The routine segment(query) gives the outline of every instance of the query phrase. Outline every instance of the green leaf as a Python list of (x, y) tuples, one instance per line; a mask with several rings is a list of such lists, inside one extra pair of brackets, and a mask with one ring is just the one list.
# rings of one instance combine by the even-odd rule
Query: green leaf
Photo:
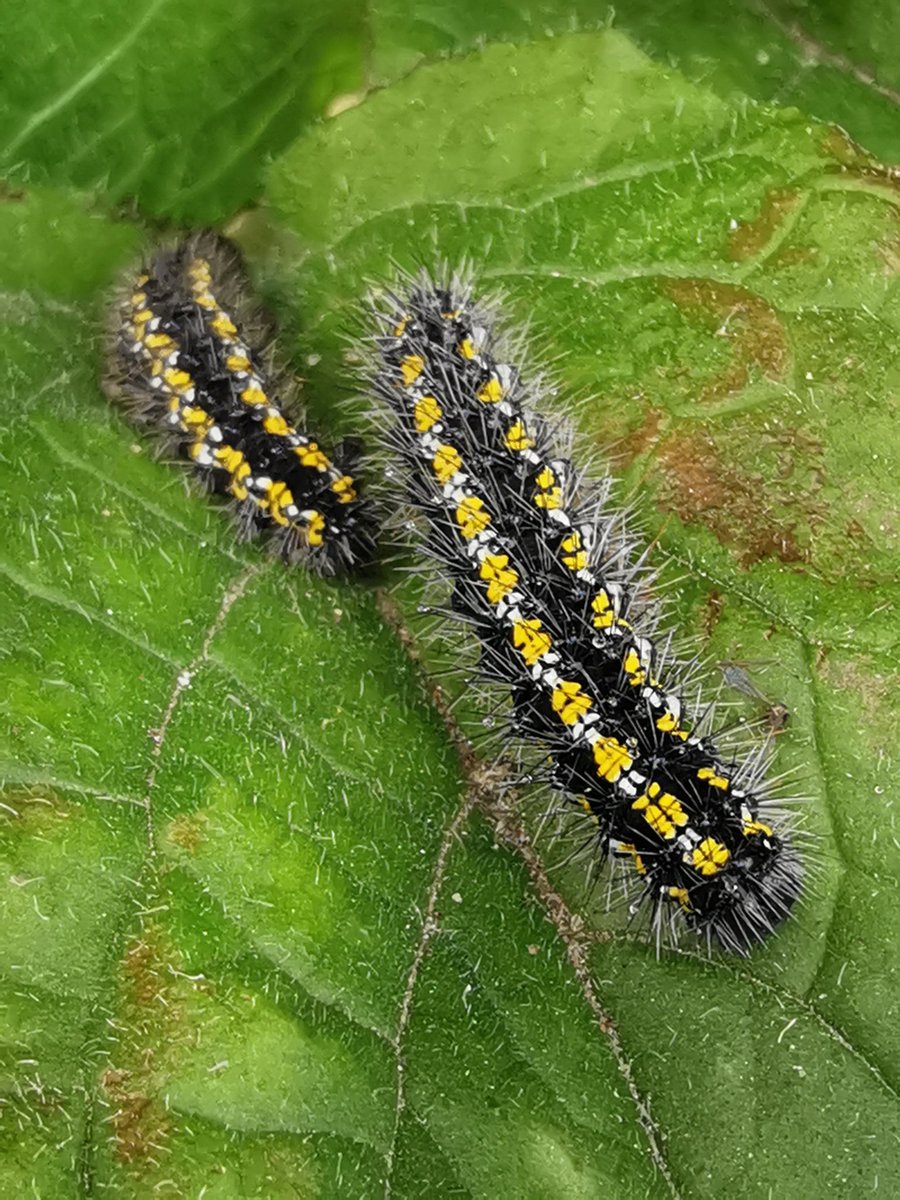
[(371, 68), (375, 82), (392, 82), (422, 60), (473, 49), (485, 40), (531, 41), (544, 35), (614, 24), (660, 64), (677, 67), (682, 73), (735, 103), (744, 97), (798, 107), (820, 119), (841, 124), (857, 140), (888, 161), (900, 160), (900, 85), (896, 49), (900, 41), (900, 10), (893, 0), (872, 0), (864, 4), (848, 4), (830, 0), (782, 0), (765, 4), (755, 0), (715, 3), (710, 0), (625, 0), (608, 7), (584, 0), (561, 4), (554, 0), (485, 4), (470, 0), (450, 4), (435, 0), (381, 0), (372, 9), (373, 49)]
[(585, 435), (601, 446), (620, 439), (644, 523), (672, 558), (673, 619), (718, 658), (772, 660), (761, 685), (792, 710), (778, 766), (802, 765), (822, 876), (804, 913), (748, 964), (651, 953), (590, 904), (570, 874), (552, 872), (467, 761), (465, 778), (433, 701), (434, 682), (412, 665), (366, 584), (323, 584), (236, 544), (221, 513), (186, 490), (99, 394), (101, 307), (112, 275), (138, 249), (136, 233), (50, 190), (9, 197), (0, 209), (6, 410), (0, 452), (7, 537), (0, 561), (3, 726), (0, 854), (0, 1194), (27, 1195), (379, 1196), (388, 1184), (395, 1196), (842, 1196), (896, 1190), (896, 960), (890, 903), (897, 862), (886, 805), (892, 676), (892, 429), (885, 399), (897, 381), (896, 193), (886, 175), (835, 133), (788, 112), (738, 113), (719, 98), (653, 66), (619, 34), (592, 34), (488, 51), (421, 72), (298, 142), (271, 175), (277, 242), (305, 248), (281, 266), (312, 400), (323, 415), (347, 380), (338, 330), (367, 277), (425, 255), (473, 253), (561, 364), (566, 385), (595, 395), (578, 413)]
[(175, 6), (160, 0), (143, 0), (136, 13), (108, 0), (93, 0), (88, 9), (35, 0), (19, 9), (5, 29), (6, 61), (17, 64), (0, 85), (0, 169), (17, 182), (49, 182), (98, 191), (106, 205), (134, 199), (144, 213), (167, 220), (197, 224), (220, 220), (259, 194), (262, 168), (314, 119), (358, 101), (367, 90), (396, 81), (420, 61), (467, 51), (487, 41), (523, 41), (614, 21), (653, 57), (735, 101), (742, 97), (788, 104), (845, 127), (859, 141), (887, 160), (900, 160), (897, 6), (890, 0), (873, 0), (863, 5), (797, 4), (787, 0), (764, 7), (751, 0), (726, 5), (684, 0), (626, 0), (607, 10), (591, 0), (507, 0), (489, 5), (463, 0), (450, 4), (433, 0), (340, 0), (299, 6), (291, 0), (242, 1), (223, 10), (194, 0)]
[[(735, 111), (717, 98), (653, 67), (619, 35), (580, 35), (524, 48), (497, 46), (468, 60), (426, 69), (300, 142), (274, 169), (268, 193), (277, 215), (305, 247), (289, 276), (300, 332), (297, 351), (324, 412), (346, 373), (341, 337), (347, 311), (371, 279), (427, 258), (471, 258), (561, 364), (566, 385), (593, 398), (579, 404), (577, 418), (590, 444), (615, 446), (648, 533), (670, 556), (676, 621), (701, 635), (714, 658), (769, 664), (760, 685), (791, 710), (790, 732), (779, 737), (778, 768), (801, 770), (822, 874), (800, 919), (744, 972), (732, 965), (700, 968), (614, 943), (594, 951), (597, 986), (654, 1101), (676, 1179), (691, 1191), (840, 1194), (848, 1178), (869, 1180), (866, 1141), (847, 1136), (844, 1104), (867, 1114), (867, 1136), (884, 1145), (894, 1118), (897, 976), (888, 881), (898, 868), (887, 795), (894, 623), (896, 450), (890, 397), (900, 378), (892, 348), (900, 321), (896, 250), (897, 192), (888, 175), (833, 131), (791, 111)], [(756, 1145), (721, 1156), (723, 1111), (742, 1113), (757, 1129)]]
[(0, 167), (17, 180), (61, 183), (101, 191), (107, 204), (135, 196), (144, 212), (170, 220), (199, 223), (220, 219), (258, 193), (261, 164), (342, 93), (357, 92), (363, 82), (364, 10), (358, 0), (331, 0), (327, 6), (301, 5), (285, 0), (240, 0), (226, 8), (196, 0), (173, 5), (163, 0), (141, 0), (136, 10), (112, 0), (94, 0), (88, 5), (64, 5), (36, 0), (5, 25), (5, 56), (17, 69), (5, 74), (0, 121)]

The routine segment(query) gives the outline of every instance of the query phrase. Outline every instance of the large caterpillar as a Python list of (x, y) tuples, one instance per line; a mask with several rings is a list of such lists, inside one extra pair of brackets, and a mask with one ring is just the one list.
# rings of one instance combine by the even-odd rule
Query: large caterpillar
[(267, 529), (280, 553), (288, 560), (300, 557), (323, 575), (358, 566), (371, 556), (372, 540), (365, 507), (358, 496), (353, 464), (358, 447), (345, 443), (337, 448), (337, 465), (310, 435), (297, 428), (278, 396), (292, 387), (286, 375), (265, 369), (254, 343), (264, 333), (264, 324), (251, 300), (236, 252), (213, 233), (199, 233), (175, 245), (157, 250), (143, 268), (129, 279), (114, 312), (110, 369), (104, 384), (114, 398), (124, 400), (135, 419), (161, 435), (165, 449), (175, 449), (191, 463), (205, 487), (232, 498), (242, 537)]
[(646, 604), (639, 599), (640, 572), (621, 519), (605, 510), (608, 479), (590, 489), (575, 476), (570, 461), (556, 454), (548, 422), (534, 412), (542, 390), (505, 359), (493, 304), (475, 301), (470, 283), (457, 274), (436, 282), (424, 274), (375, 300), (377, 357), (367, 382), (390, 410), (388, 442), (399, 458), (400, 499), (424, 517), (425, 550), (452, 584), (452, 610), (472, 628), (480, 644), (480, 673), (509, 688), (509, 729), (516, 739), (550, 764), (549, 783), (587, 816), (592, 852), (605, 860), (622, 860), (638, 886), (634, 909), (648, 902), (657, 941), (685, 925), (712, 943), (743, 954), (770, 934), (800, 896), (802, 873), (786, 814), (770, 815), (761, 753), (740, 760), (722, 753), (702, 720), (691, 721), (678, 683), (662, 683), (663, 664)]

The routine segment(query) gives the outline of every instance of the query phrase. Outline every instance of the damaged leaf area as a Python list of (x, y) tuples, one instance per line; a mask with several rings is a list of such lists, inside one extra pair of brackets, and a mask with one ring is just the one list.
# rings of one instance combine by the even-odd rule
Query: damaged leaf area
[(4, 413), (0, 449), (5, 538), (0, 554), (0, 1195), (242, 1198), (471, 1196), (548, 1198), (839, 1197), (900, 1192), (896, 1153), (898, 1029), (893, 881), (899, 868), (889, 795), (896, 688), (893, 597), (897, 463), (892, 460), (898, 307), (898, 193), (894, 176), (835, 131), (793, 112), (738, 108), (652, 63), (622, 35), (608, 31), (500, 46), (418, 71), (300, 138), (270, 171), (267, 211), (236, 226), (285, 329), (315, 425), (332, 436), (357, 426), (357, 411), (337, 411), (359, 357), (342, 337), (366, 285), (399, 264), (469, 255), (555, 369), (588, 451), (610, 451), (662, 575), (668, 622), (721, 665), (736, 718), (769, 729), (790, 787), (809, 796), (811, 893), (795, 920), (748, 960), (707, 959), (691, 944), (657, 957), (536, 828), (531, 809), (496, 784), (507, 776), (460, 739), (482, 714), (452, 697), (404, 588), (388, 598), (368, 581), (320, 582), (238, 543), (221, 510), (186, 487), (100, 394), (102, 312), (112, 279), (138, 252), (141, 234), (67, 194), (23, 185), (0, 203)]

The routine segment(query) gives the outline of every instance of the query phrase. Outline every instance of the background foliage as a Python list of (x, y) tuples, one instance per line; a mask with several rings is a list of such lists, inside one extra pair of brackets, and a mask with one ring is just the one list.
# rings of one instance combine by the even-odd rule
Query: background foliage
[[(153, 0), (134, 13), (96, 0), (73, 8), (36, 2), (9, 15), (0, 139), (7, 178), (0, 206), (0, 316), (4, 328), (2, 690), (5, 696), (0, 807), (0, 1190), (4, 1195), (403, 1196), (864, 1196), (897, 1192), (897, 970), (891, 884), (897, 873), (890, 758), (896, 651), (896, 342), (900, 313), (897, 175), (880, 163), (898, 159), (897, 6), (627, 1), (599, 19), (595, 5), (340, 4), (234, 3), (228, 10)], [(111, 280), (165, 224), (229, 220), (280, 317), (318, 422), (337, 433), (349, 366), (340, 336), (366, 279), (423, 257), (473, 255), (560, 364), (587, 445), (613, 445), (644, 526), (659, 545), (675, 620), (714, 658), (767, 664), (754, 678), (792, 713), (778, 746), (778, 769), (799, 768), (818, 845), (813, 893), (799, 918), (748, 963), (707, 962), (689, 948), (658, 960), (594, 905), (482, 786), (479, 765), (458, 756), (432, 697), (440, 647), (418, 665), (404, 654), (393, 606), (366, 584), (324, 585), (235, 545), (226, 521), (153, 457), (99, 394), (102, 314)]]

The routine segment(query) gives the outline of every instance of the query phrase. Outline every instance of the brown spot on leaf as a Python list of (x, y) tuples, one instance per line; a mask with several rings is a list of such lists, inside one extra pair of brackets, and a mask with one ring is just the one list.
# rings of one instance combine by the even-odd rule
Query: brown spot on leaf
[(641, 422), (617, 443), (612, 456), (617, 464), (623, 468), (629, 465), (658, 441), (660, 436), (660, 430), (664, 415), (663, 410), (657, 407), (651, 407), (646, 410)]
[(739, 468), (723, 460), (712, 437), (698, 432), (673, 436), (665, 444), (661, 457), (665, 472), (662, 494), (664, 507), (671, 509), (687, 524), (697, 523), (709, 528), (722, 544), (736, 548), (742, 566), (746, 568), (763, 559), (775, 558), (789, 565), (808, 561), (809, 551), (798, 543), (794, 524), (781, 524), (770, 505), (763, 480), (746, 474)]
[(862, 525), (855, 518), (851, 518), (846, 524), (845, 529), (845, 533), (848, 539), (854, 542), (869, 542), (871, 539)]
[(154, 1003), (165, 1002), (165, 994), (168, 984), (165, 968), (158, 958), (158, 948), (155, 944), (159, 935), (155, 927), (151, 926), (144, 930), (144, 935), (128, 945), (122, 964), (129, 1000), (139, 1006), (146, 1006)]
[(107, 1119), (111, 1128), (116, 1157), (134, 1169), (156, 1166), (170, 1128), (170, 1120), (160, 1096), (164, 1074), (159, 1061), (183, 1036), (182, 1017), (170, 964), (175, 952), (169, 949), (163, 930), (149, 922), (128, 944), (120, 962), (121, 1006), (115, 1022), (119, 1043), (110, 1066), (99, 1078), (112, 1110)]
[(0, 824), (15, 822), (19, 828), (27, 827), (30, 833), (44, 832), (73, 816), (78, 810), (61, 798), (51, 787), (12, 787), (0, 793), (2, 804), (0, 808)]
[(900, 167), (883, 163), (867, 152), (860, 146), (842, 129), (836, 126), (830, 126), (821, 140), (821, 148), (834, 161), (827, 170), (829, 174), (837, 173), (871, 181), (896, 189), (900, 187)]
[(819, 250), (816, 246), (800, 245), (784, 245), (774, 254), (770, 260), (774, 265), (786, 267), (803, 265), (815, 261), (819, 256)]
[(797, 203), (799, 196), (798, 191), (791, 189), (771, 189), (766, 196), (760, 211), (752, 220), (738, 223), (736, 228), (729, 235), (727, 249), (729, 257), (734, 261), (744, 261), (757, 255), (768, 245), (778, 228)]
[(876, 160), (854, 141), (846, 131), (837, 125), (831, 125), (824, 128), (820, 144), (822, 152), (842, 166), (862, 168), (874, 165)]
[(25, 199), (27, 193), (20, 187), (15, 186), (8, 181), (0, 180), (0, 200), (7, 202), (19, 202)]
[(673, 279), (663, 282), (663, 289), (676, 305), (705, 326), (714, 335), (728, 340), (731, 351), (731, 362), (701, 386), (697, 399), (703, 404), (722, 399), (743, 389), (757, 373), (776, 381), (784, 376), (789, 360), (788, 342), (779, 317), (766, 301), (742, 287), (700, 279)]
[(169, 824), (166, 831), (166, 835), (169, 841), (189, 853), (194, 853), (205, 839), (206, 834), (207, 818), (203, 813), (183, 813), (174, 818)]
[(100, 1083), (108, 1098), (112, 1111), (107, 1120), (111, 1129), (116, 1155), (121, 1162), (133, 1166), (146, 1163), (157, 1164), (156, 1155), (163, 1147), (169, 1131), (169, 1122), (163, 1106), (133, 1087), (131, 1071), (110, 1068), (102, 1074)]

